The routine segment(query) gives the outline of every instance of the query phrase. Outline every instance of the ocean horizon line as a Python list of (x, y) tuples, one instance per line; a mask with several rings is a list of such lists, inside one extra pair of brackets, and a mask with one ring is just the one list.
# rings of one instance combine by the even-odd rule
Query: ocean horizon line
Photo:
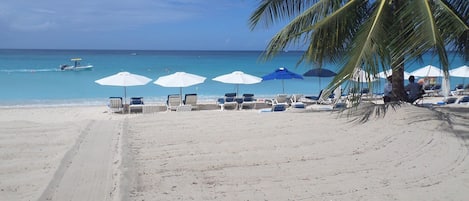
[[(28, 51), (32, 50), (43, 51), (41, 50), (50, 51), (145, 51), (166, 52), (264, 52), (267, 50), (245, 50), (237, 49), (233, 50), (223, 49), (212, 49), (214, 50), (208, 49), (204, 50), (190, 49), (185, 50), (183, 49), (166, 49), (168, 50), (162, 49), (108, 49), (104, 48), (92, 49), (83, 48), (75, 49), (71, 49), (51, 48), (0, 48), (0, 50), (11, 50)], [(284, 51), (278, 51), (281, 52), (303, 52), (306, 50), (286, 50)]]

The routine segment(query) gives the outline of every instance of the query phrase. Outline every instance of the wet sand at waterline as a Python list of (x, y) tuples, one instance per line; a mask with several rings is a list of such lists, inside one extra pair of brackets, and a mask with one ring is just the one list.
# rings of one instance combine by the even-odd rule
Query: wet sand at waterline
[(329, 112), (260, 112), (256, 110), (230, 111), (206, 110), (187, 112), (158, 112), (150, 114), (111, 114), (103, 107), (0, 108), (0, 200), (139, 200), (382, 200), (465, 200), (469, 195), (469, 145), (467, 141), (469, 130), (469, 108), (442, 108), (430, 109), (404, 104), (394, 109), (389, 108), (383, 117), (371, 116), (367, 122), (353, 121), (356, 117), (347, 117), (347, 113)]

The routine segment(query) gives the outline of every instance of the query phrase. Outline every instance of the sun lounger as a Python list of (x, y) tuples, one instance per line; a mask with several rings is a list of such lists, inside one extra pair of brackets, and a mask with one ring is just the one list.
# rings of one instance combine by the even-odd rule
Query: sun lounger
[(467, 84), (463, 89), (462, 94), (460, 95), (465, 95), (469, 94), (469, 84)]
[(293, 94), (290, 99), (290, 107), (293, 108), (305, 108), (305, 104), (300, 100), (304, 97), (303, 96), (302, 94)]
[(289, 99), (290, 99), (288, 95), (286, 94), (277, 94), (275, 98), (271, 99), (264, 100), (266, 101), (264, 102), (269, 105), (276, 105), (280, 104), (289, 105)]
[(256, 99), (254, 98), (254, 94), (243, 94), (242, 98), (242, 102), (240, 103), (241, 105), (240, 104), (240, 109), (251, 109), (255, 108), (256, 103)]
[(469, 96), (466, 96), (459, 98), (460, 99), (456, 102), (459, 104), (464, 104), (469, 105)]
[(305, 96), (303, 100), (302, 98), (302, 102), (306, 103), (321, 104), (330, 104), (333, 102), (330, 100), (334, 98), (334, 94), (330, 94), (328, 98), (327, 96), (327, 99), (324, 99), (323, 94), (323, 90), (321, 90), (318, 96)]
[(171, 94), (167, 96), (169, 97), (168, 98), (166, 104), (168, 112), (169, 111), (176, 111), (178, 107), (182, 105), (181, 102), (181, 98), (179, 94)]
[(275, 104), (277, 105), (272, 105), (272, 107), (271, 111), (274, 112), (278, 112), (285, 111), (288, 106), (289, 105), (283, 104)]
[(236, 100), (236, 93), (226, 93), (224, 97), (218, 99), (217, 104), (220, 106), (221, 110), (225, 110), (226, 108), (230, 108), (237, 109), (238, 107), (238, 102)]
[(131, 113), (133, 111), (138, 111), (143, 112), (143, 105), (144, 107), (143, 97), (132, 97), (130, 100), (129, 107), (129, 111), (127, 112)]
[(454, 95), (462, 95), (464, 91), (464, 86), (463, 84), (458, 84), (454, 89), (454, 91), (450, 92)]
[(458, 98), (454, 97), (449, 97), (451, 98), (447, 98), (444, 102), (446, 104), (453, 104), (457, 102)]
[(123, 101), (122, 102), (122, 97), (109, 97), (109, 102), (108, 107), (111, 112), (123, 112), (124, 108)]
[(197, 109), (197, 94), (185, 94), (185, 98), (183, 102), (185, 104), (183, 105), (189, 106), (190, 104), (191, 108), (192, 109)]
[(425, 94), (428, 96), (438, 96), (441, 90), (441, 85), (439, 84), (435, 84), (437, 85), (428, 85), (424, 87)]

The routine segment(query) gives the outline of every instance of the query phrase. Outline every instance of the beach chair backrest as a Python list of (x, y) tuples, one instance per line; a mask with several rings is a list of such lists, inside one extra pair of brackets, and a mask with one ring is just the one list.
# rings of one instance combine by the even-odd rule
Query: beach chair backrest
[(187, 105), (196, 105), (197, 103), (197, 94), (186, 94), (185, 97), (184, 104)]
[(181, 98), (179, 94), (171, 94), (173, 95), (168, 95), (168, 99), (167, 102), (168, 106), (177, 106), (181, 105)]
[(236, 97), (237, 94), (235, 93), (227, 93), (226, 92), (225, 97)]
[(254, 94), (243, 94), (243, 102), (250, 102), (255, 101), (254, 96)]
[(142, 105), (144, 104), (143, 99), (143, 97), (132, 97), (130, 101), (130, 105)]
[(465, 96), (461, 98), (461, 100), (457, 103), (469, 103), (469, 96)]
[(123, 106), (122, 102), (122, 98), (120, 97), (110, 97), (109, 100), (109, 107), (112, 108), (122, 108)]
[(301, 94), (293, 94), (291, 98), (291, 101), (295, 103), (298, 102), (299, 102), (299, 100), (304, 96)]
[(275, 100), (276, 100), (276, 104), (278, 104), (287, 103), (288, 99), (288, 95), (286, 94), (278, 94)]

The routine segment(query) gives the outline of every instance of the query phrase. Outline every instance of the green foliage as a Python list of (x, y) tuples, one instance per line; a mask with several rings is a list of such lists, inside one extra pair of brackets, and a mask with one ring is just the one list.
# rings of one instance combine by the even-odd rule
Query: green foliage
[[(465, 59), (469, 61), (469, 1), (465, 0), (377, 0), (373, 1), (365, 0), (261, 0), (259, 6), (250, 17), (251, 30), (262, 24), (268, 27), (273, 24), (287, 20), (290, 22), (272, 38), (266, 49), (265, 58), (269, 59), (273, 57), (279, 52), (290, 46), (295, 46), (307, 49), (298, 63), (304, 62), (321, 68), (325, 62), (332, 62), (339, 65), (338, 74), (333, 80), (326, 91), (330, 92), (337, 86), (344, 83), (355, 88), (362, 88), (357, 82), (349, 82), (351, 78), (361, 69), (367, 72), (370, 77), (366, 78), (371, 81), (373, 74), (393, 68), (393, 83), (399, 83), (393, 87), (393, 94), (405, 94), (403, 90), (404, 80), (402, 74), (405, 62), (421, 59), (424, 53), (433, 52), (440, 61), (440, 65), (447, 75), (449, 66), (448, 51), (457, 51), (463, 55)], [(373, 82), (368, 82), (367, 88), (373, 88)]]

